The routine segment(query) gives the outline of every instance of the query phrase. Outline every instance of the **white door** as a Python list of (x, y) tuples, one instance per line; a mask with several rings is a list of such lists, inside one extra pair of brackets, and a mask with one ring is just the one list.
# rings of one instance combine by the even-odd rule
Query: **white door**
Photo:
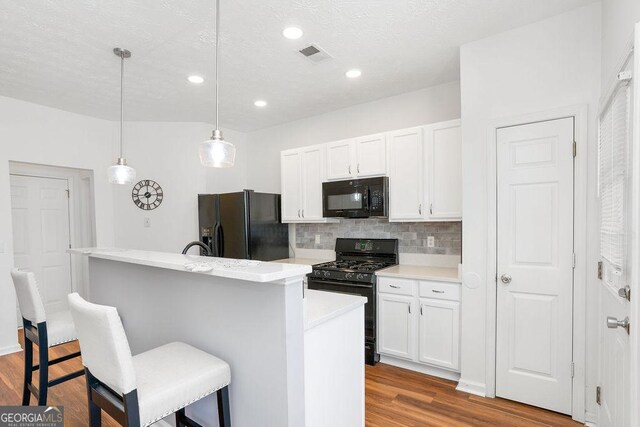
[(573, 118), (560, 119), (499, 129), (497, 133), (497, 335), (496, 362), (496, 395), (570, 415), (572, 407), (572, 337), (573, 290), (573, 159), (574, 123)]
[(356, 167), (356, 172), (359, 177), (382, 176), (387, 174), (386, 161), (386, 137), (383, 133), (364, 137), (357, 138), (355, 143), (356, 147), (357, 160)]
[(433, 299), (420, 299), (419, 345), (419, 361), (425, 363), (453, 370), (459, 370), (459, 302)]
[(303, 201), (301, 215), (304, 220), (323, 220), (322, 203), (322, 185), (325, 165), (324, 158), (324, 146), (315, 146), (313, 147), (308, 147), (302, 150), (302, 195)]
[(412, 128), (399, 131), (390, 132), (387, 136), (389, 167), (389, 221), (414, 221), (423, 219), (423, 173), (424, 169), (423, 152), (423, 128)]
[(68, 181), (64, 179), (59, 179), (12, 175), (10, 179), (15, 267), (27, 269), (34, 272), (46, 311), (50, 313), (65, 310), (67, 306), (67, 295), (72, 292), (71, 281), (70, 256), (66, 251), (70, 247)]
[[(637, 218), (633, 212), (633, 199), (639, 197), (631, 189), (629, 177), (637, 174), (637, 170), (631, 168), (629, 153), (638, 148), (629, 149), (631, 145), (630, 111), (632, 103), (632, 85), (621, 82), (613, 94), (613, 98), (601, 114), (599, 125), (599, 173), (600, 229), (602, 272), (602, 282), (600, 288), (600, 309), (598, 315), (601, 341), (600, 352), (600, 401), (598, 427), (628, 427), (632, 425), (631, 412), (638, 404), (630, 400), (630, 379), (633, 374), (630, 368), (630, 332), (616, 323), (630, 318), (630, 302), (626, 299), (625, 288), (629, 286), (631, 298), (637, 298), (637, 292), (633, 289), (632, 276), (637, 273), (638, 259), (634, 259), (632, 241), (637, 235), (632, 237), (630, 218)], [(632, 332), (638, 323), (632, 321), (630, 327)]]
[(415, 339), (414, 336), (414, 320), (413, 322), (414, 301), (413, 297), (406, 297), (383, 294), (381, 293), (378, 300), (379, 329), (378, 333), (379, 347), (380, 353), (411, 360), (414, 353), (413, 347)]
[(285, 222), (301, 221), (301, 156), (299, 151), (288, 151), (281, 154), (281, 191), (282, 217)]
[(433, 124), (425, 127), (426, 162), (428, 169), (428, 215), (429, 219), (462, 219), (462, 140), (460, 119), (451, 121)]
[(356, 176), (356, 165), (354, 164), (355, 154), (354, 141), (350, 139), (349, 140), (345, 140), (333, 142), (326, 144), (327, 156), (327, 180), (333, 180), (348, 179)]

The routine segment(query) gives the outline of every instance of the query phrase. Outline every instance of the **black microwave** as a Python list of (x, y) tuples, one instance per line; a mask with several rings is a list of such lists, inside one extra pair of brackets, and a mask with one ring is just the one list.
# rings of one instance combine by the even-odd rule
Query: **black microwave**
[(374, 178), (345, 180), (341, 181), (325, 182), (322, 185), (323, 217), (340, 217), (353, 218), (388, 217), (388, 177), (376, 177)]

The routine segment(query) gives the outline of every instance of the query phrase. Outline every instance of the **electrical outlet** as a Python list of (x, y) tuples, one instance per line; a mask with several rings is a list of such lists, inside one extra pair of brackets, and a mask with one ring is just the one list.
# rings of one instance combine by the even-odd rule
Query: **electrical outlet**
[(435, 246), (435, 240), (434, 236), (428, 236), (427, 239), (427, 247), (432, 248), (436, 247)]
[(146, 228), (150, 228), (151, 226), (151, 222), (150, 218), (144, 218), (144, 227)]
[(321, 240), (321, 238), (320, 234), (316, 234), (315, 237), (315, 244), (320, 244)]

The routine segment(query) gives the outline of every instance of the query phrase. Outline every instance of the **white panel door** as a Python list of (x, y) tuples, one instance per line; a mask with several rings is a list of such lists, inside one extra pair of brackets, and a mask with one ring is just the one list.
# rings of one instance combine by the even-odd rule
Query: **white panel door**
[(302, 176), (302, 197), (303, 201), (302, 205), (301, 216), (303, 220), (323, 220), (322, 203), (322, 183), (324, 179), (325, 162), (324, 161), (324, 146), (314, 146), (305, 148), (301, 151), (302, 159), (302, 166), (301, 170)]
[(281, 191), (282, 217), (284, 222), (296, 222), (301, 220), (301, 155), (299, 151), (286, 151), (281, 154)]
[(413, 359), (415, 338), (413, 308), (415, 298), (390, 295), (380, 293), (378, 299), (378, 306), (379, 326), (378, 331), (379, 353), (411, 360)]
[(10, 179), (15, 267), (31, 270), (35, 274), (46, 311), (50, 313), (65, 310), (67, 306), (67, 295), (72, 292), (71, 281), (70, 256), (67, 252), (70, 242), (68, 183), (67, 179), (58, 179), (11, 175)]
[(574, 125), (573, 118), (561, 119), (500, 129), (497, 133), (497, 228), (498, 232), (497, 275), (497, 337), (496, 360), (496, 395), (509, 399), (567, 414), (571, 414), (572, 404), (573, 223), (573, 155)]
[(429, 204), (428, 209), (429, 219), (450, 219), (460, 220), (462, 216), (462, 140), (460, 119), (451, 121), (433, 124), (425, 127), (426, 162), (428, 169), (428, 183), (427, 187)]
[(420, 299), (419, 345), (419, 361), (425, 363), (453, 370), (459, 370), (459, 306), (459, 302), (433, 299)]
[(387, 174), (386, 156), (386, 138), (385, 134), (377, 134), (364, 137), (357, 138), (355, 143), (356, 149), (356, 172), (359, 177), (383, 176)]
[(412, 128), (399, 131), (391, 132), (387, 134), (389, 168), (389, 221), (410, 221), (423, 220), (423, 180), (424, 163), (423, 154), (423, 128)]
[(354, 140), (351, 139), (345, 140), (333, 142), (326, 144), (327, 160), (327, 180), (335, 180), (348, 179), (356, 176), (355, 153), (355, 149)]

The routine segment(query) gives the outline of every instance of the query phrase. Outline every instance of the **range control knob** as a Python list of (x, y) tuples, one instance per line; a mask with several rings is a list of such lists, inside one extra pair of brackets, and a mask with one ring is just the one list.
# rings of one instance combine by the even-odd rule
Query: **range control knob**
[(330, 276), (330, 272), (328, 271), (324, 271), (324, 277), (328, 277)]
[(345, 278), (347, 279), (351, 279), (353, 277), (354, 273), (346, 273)]
[(318, 276), (322, 273), (318, 270), (317, 270), (312, 273), (316, 276)]
[(363, 274), (358, 274), (357, 277), (358, 280), (364, 279), (365, 277), (365, 275)]

